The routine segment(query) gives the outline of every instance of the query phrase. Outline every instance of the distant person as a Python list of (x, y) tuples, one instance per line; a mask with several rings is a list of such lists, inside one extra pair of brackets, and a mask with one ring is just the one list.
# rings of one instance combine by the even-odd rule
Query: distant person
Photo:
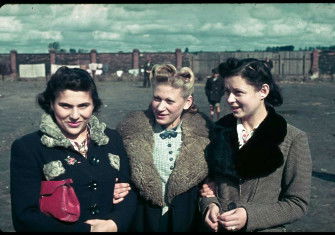
[(152, 61), (151, 63), (151, 58), (149, 58), (146, 61), (145, 65), (144, 63), (144, 75), (143, 86), (144, 88), (149, 87), (151, 87), (151, 83), (150, 76), (151, 70), (153, 66)]
[(273, 61), (267, 57), (265, 59), (265, 65), (268, 66), (268, 67), (271, 71), (273, 67)]
[(214, 231), (271, 231), (275, 232), (285, 231), (284, 225), (292, 222), (306, 215), (310, 199), (312, 164), (308, 140), (306, 133), (290, 124), (279, 114), (275, 111), (274, 106), (279, 106), (284, 102), (279, 89), (272, 77), (271, 73), (265, 62), (255, 59), (244, 59), (240, 60), (232, 58), (219, 65), (219, 72), (225, 83), (225, 99), (233, 112), (221, 118), (216, 124), (210, 144), (206, 150), (209, 166), (209, 177), (212, 183), (205, 184), (202, 190), (201, 208), (207, 225)]
[[(12, 143), (10, 165), (10, 188), (13, 224), (16, 231), (35, 232), (114, 232), (127, 231), (135, 211), (137, 202), (135, 193), (131, 190), (123, 202), (116, 205), (112, 204), (115, 181), (124, 182), (129, 182), (129, 163), (119, 134), (114, 130), (110, 129), (93, 114), (97, 112), (102, 104), (92, 77), (84, 69), (61, 67), (51, 77), (45, 90), (37, 96), (38, 105), (46, 112), (42, 114), (40, 127), (37, 131), (17, 139)], [(77, 222), (64, 222), (41, 212), (39, 207), (40, 189), (41, 181), (58, 181), (70, 178), (74, 181), (72, 185), (80, 203), (80, 216)]]
[(120, 123), (117, 129), (120, 133), (123, 139), (126, 151), (129, 157), (133, 185), (139, 193), (139, 202), (133, 224), (133, 232), (186, 232), (197, 231), (201, 225), (201, 218), (198, 207), (199, 189), (208, 172), (204, 151), (209, 142), (209, 130), (212, 122), (203, 114), (199, 113), (194, 103), (193, 95), (195, 78), (191, 69), (187, 67), (178, 70), (171, 64), (154, 65), (152, 70), (153, 94), (151, 103), (147, 110), (130, 112)]
[(224, 82), (222, 78), (220, 76), (217, 68), (213, 68), (215, 69), (212, 69), (212, 75), (207, 79), (205, 87), (205, 93), (207, 97), (209, 103), (210, 109), (210, 117), (213, 121), (214, 117), (214, 113), (216, 115), (216, 119), (217, 121), (220, 117), (221, 108), (220, 105), (221, 99), (224, 93)]

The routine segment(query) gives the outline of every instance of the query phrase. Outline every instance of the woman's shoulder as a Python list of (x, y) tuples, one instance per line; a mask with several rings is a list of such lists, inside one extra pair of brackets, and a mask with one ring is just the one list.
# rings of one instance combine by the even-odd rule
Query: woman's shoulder
[(114, 129), (110, 127), (106, 127), (105, 129), (105, 133), (107, 136), (111, 136), (116, 135), (118, 134), (116, 130), (117, 129)]
[(123, 119), (122, 118), (121, 122), (127, 122), (125, 123), (135, 121), (142, 119), (144, 119), (147, 115), (145, 114), (149, 111), (145, 110), (134, 110), (136, 111), (131, 111), (127, 113)]
[(117, 130), (112, 128), (106, 127), (105, 132), (105, 133), (108, 137), (113, 139), (117, 138), (121, 138), (120, 135)]
[(200, 136), (208, 136), (208, 132), (212, 129), (214, 124), (207, 115), (201, 112), (198, 112), (194, 113), (185, 113), (182, 119), (183, 121), (183, 130), (188, 131)]
[(26, 134), (15, 139), (14, 142), (19, 142), (28, 143), (39, 142), (42, 135), (42, 132), (38, 130), (39, 131), (36, 131)]
[(291, 137), (304, 136), (308, 134), (306, 132), (291, 124), (287, 123), (287, 136)]
[(29, 151), (39, 149), (42, 147), (41, 137), (43, 133), (40, 131), (36, 131), (28, 134), (26, 134), (17, 138), (12, 142), (11, 147), (12, 151), (21, 151), (24, 149)]
[(129, 135), (146, 130), (151, 130), (151, 123), (153, 119), (153, 114), (149, 111), (151, 110), (142, 110), (138, 111), (132, 111), (126, 114), (125, 116), (120, 122), (116, 128), (117, 131), (123, 135)]

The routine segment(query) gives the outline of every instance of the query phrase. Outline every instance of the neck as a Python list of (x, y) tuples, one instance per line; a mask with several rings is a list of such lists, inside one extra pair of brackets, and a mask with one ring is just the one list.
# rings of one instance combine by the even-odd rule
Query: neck
[(245, 129), (250, 132), (251, 131), (252, 131), (258, 127), (266, 117), (268, 112), (267, 111), (264, 104), (264, 106), (262, 106), (253, 114), (248, 117), (244, 118), (241, 119), (241, 122)]
[(181, 120), (181, 119), (179, 116), (175, 121), (170, 124), (164, 126), (165, 129), (170, 130), (176, 127), (180, 124)]

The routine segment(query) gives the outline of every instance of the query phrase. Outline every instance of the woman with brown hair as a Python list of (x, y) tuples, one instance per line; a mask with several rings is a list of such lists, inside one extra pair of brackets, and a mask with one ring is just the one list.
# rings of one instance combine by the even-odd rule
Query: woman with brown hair
[(216, 122), (210, 144), (206, 150), (209, 166), (209, 179), (215, 185), (212, 187), (204, 186), (202, 192), (203, 197), (200, 204), (207, 224), (213, 231), (285, 231), (285, 224), (293, 222), (306, 214), (310, 198), (312, 165), (307, 136), (305, 132), (291, 125), (279, 114), (275, 111), (274, 106), (279, 106), (284, 102), (279, 88), (272, 77), (269, 66), (266, 62), (255, 59), (239, 59), (231, 58), (219, 65), (219, 73), (224, 78), (225, 88), (225, 98), (231, 109), (232, 113), (225, 116)]
[[(37, 101), (44, 112), (41, 117), (41, 122), (39, 130), (16, 139), (12, 144), (10, 165), (10, 187), (13, 225), (16, 231), (35, 232), (108, 232), (127, 231), (136, 207), (136, 194), (131, 190), (124, 201), (116, 205), (112, 203), (115, 182), (117, 178), (121, 182), (129, 182), (129, 163), (119, 134), (114, 130), (107, 128), (105, 123), (101, 122), (94, 114), (98, 112), (102, 102), (99, 97), (94, 80), (85, 70), (74, 68), (61, 67), (51, 76), (44, 91), (37, 95)], [(80, 215), (78, 220), (69, 222), (57, 217), (57, 213), (42, 213), (39, 202), (41, 189), (41, 182), (46, 183), (50, 182), (57, 183), (70, 178), (73, 182), (72, 186), (80, 204)]]

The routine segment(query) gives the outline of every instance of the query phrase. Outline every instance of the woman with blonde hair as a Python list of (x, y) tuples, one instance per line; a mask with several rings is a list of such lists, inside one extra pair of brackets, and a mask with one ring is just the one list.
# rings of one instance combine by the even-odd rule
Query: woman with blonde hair
[(130, 160), (131, 178), (139, 197), (139, 201), (132, 229), (137, 232), (145, 231), (158, 232), (176, 232), (193, 231), (197, 229), (200, 223), (200, 215), (198, 210), (199, 186), (207, 175), (208, 169), (204, 154), (204, 150), (209, 142), (208, 133), (211, 122), (198, 112), (193, 99), (195, 77), (191, 69), (186, 67), (177, 70), (172, 64), (157, 64), (152, 68), (153, 95), (151, 103), (147, 110), (130, 112), (121, 122), (117, 128), (122, 137), (126, 151)]

